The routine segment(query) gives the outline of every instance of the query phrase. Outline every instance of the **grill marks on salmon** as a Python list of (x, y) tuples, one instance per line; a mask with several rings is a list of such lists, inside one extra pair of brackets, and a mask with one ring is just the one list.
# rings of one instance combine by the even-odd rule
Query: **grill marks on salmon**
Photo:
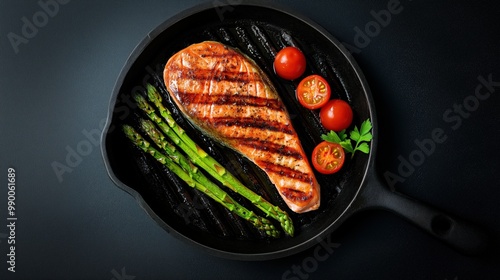
[(280, 195), (292, 211), (301, 213), (317, 209), (320, 203), (320, 189), (285, 107), (268, 78), (252, 60), (238, 51), (220, 43), (208, 41), (189, 46), (172, 56), (167, 63), (164, 70), (164, 80), (168, 91), (184, 115), (203, 132), (243, 155), (265, 171), (271, 181), (276, 187)]

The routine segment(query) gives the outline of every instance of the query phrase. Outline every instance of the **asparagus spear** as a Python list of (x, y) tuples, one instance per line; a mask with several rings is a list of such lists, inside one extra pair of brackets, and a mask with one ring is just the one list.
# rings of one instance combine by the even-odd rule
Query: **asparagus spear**
[[(166, 166), (170, 170), (190, 186), (204, 193), (228, 209), (249, 222), (258, 229), (273, 237), (279, 237), (279, 232), (269, 220), (259, 216), (238, 203), (223, 190), (206, 178), (202, 178), (195, 175), (197, 171), (196, 169), (192, 169), (187, 166), (187, 170), (178, 165), (181, 161), (177, 154), (173, 153), (166, 156), (150, 145), (151, 144), (130, 126), (124, 124), (123, 130), (126, 135), (134, 144), (145, 152), (151, 155), (158, 161)], [(195, 178), (199, 179), (201, 181), (197, 181)]]
[(154, 86), (147, 84), (147, 91), (149, 100), (155, 104), (159, 111), (161, 116), (165, 119), (166, 123), (155, 112), (154, 108), (140, 95), (136, 95), (135, 99), (138, 105), (148, 116), (151, 120), (158, 124), (161, 130), (190, 157), (193, 162), (202, 168), (221, 183), (235, 192), (240, 194), (252, 202), (257, 207), (267, 214), (267, 216), (278, 220), (286, 234), (293, 236), (294, 232), (293, 223), (287, 213), (276, 206), (270, 203), (260, 196), (245, 186), (213, 158), (197, 145), (185, 132), (181, 127), (177, 125), (169, 110), (163, 106), (161, 97)]

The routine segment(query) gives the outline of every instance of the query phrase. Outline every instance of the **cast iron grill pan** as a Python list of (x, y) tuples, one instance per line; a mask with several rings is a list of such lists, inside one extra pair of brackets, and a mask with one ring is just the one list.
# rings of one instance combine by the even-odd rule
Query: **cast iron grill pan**
[[(353, 203), (364, 183), (373, 160), (377, 126), (371, 95), (361, 74), (351, 57), (341, 50), (340, 44), (319, 27), (310, 22), (282, 10), (256, 5), (237, 5), (221, 16), (219, 8), (205, 5), (186, 12), (166, 22), (153, 31), (136, 49), (127, 62), (117, 82), (111, 102), (108, 123), (103, 135), (103, 152), (108, 172), (116, 184), (136, 197), (141, 206), (166, 230), (178, 237), (219, 256), (241, 259), (259, 259), (274, 258), (291, 254), (309, 247), (337, 227), (346, 217), (360, 209), (371, 205), (365, 202)], [(318, 210), (302, 214), (297, 214), (289, 210), (263, 171), (237, 153), (204, 136), (184, 118), (166, 91), (163, 81), (163, 69), (168, 58), (185, 47), (206, 40), (218, 41), (238, 49), (253, 59), (268, 76), (276, 88), (287, 108), (306, 154), (310, 155), (313, 149), (321, 140), (320, 135), (327, 132), (321, 126), (317, 111), (311, 111), (300, 106), (295, 97), (295, 88), (300, 80), (287, 81), (275, 76), (272, 66), (275, 54), (285, 46), (296, 46), (303, 51), (307, 59), (307, 69), (303, 77), (314, 73), (324, 76), (332, 87), (332, 98), (340, 98), (349, 102), (354, 110), (353, 124), (360, 125), (363, 120), (371, 117), (374, 137), (371, 155), (358, 154), (352, 159), (347, 159), (342, 170), (334, 175), (327, 176), (316, 173), (317, 179), (321, 187), (321, 205)], [(288, 212), (295, 224), (295, 237), (288, 237), (282, 232), (281, 237), (277, 239), (266, 237), (241, 218), (233, 214), (201, 193), (188, 186), (150, 156), (145, 154), (130, 143), (121, 130), (123, 124), (133, 125), (139, 132), (138, 118), (148, 118), (132, 102), (134, 93), (144, 94), (145, 83), (152, 83), (161, 93), (166, 107), (173, 113), (177, 122), (195, 142), (214, 157), (247, 186), (275, 205)], [(238, 202), (261, 215), (265, 215), (240, 196), (224, 188)]]

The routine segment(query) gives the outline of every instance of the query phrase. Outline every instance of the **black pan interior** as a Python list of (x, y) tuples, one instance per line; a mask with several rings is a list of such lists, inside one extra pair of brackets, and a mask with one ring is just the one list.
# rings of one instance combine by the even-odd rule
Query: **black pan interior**
[[(316, 174), (321, 187), (321, 205), (319, 210), (303, 214), (290, 212), (263, 172), (241, 156), (202, 135), (182, 117), (164, 89), (162, 78), (163, 67), (170, 56), (188, 45), (206, 40), (215, 40), (237, 48), (255, 60), (275, 85), (287, 108), (307, 155), (321, 140), (320, 135), (326, 132), (319, 123), (318, 112), (302, 108), (295, 100), (295, 87), (299, 81), (285, 81), (274, 74), (272, 64), (276, 52), (286, 46), (293, 45), (298, 47), (306, 54), (308, 66), (305, 75), (315, 73), (326, 77), (332, 88), (332, 97), (343, 99), (351, 103), (354, 113), (354, 124), (359, 125), (367, 118), (373, 118), (369, 93), (358, 70), (340, 49), (339, 44), (321, 29), (308, 21), (284, 11), (257, 5), (240, 5), (232, 7), (221, 15), (220, 7), (201, 7), (166, 22), (153, 31), (136, 49), (125, 66), (116, 84), (110, 106), (110, 113), (103, 139), (103, 152), (110, 177), (121, 187), (136, 196), (139, 202), (163, 228), (184, 240), (197, 244), (215, 254), (233, 258), (272, 257), (290, 254), (313, 245), (316, 238), (335, 228), (335, 222), (339, 220), (355, 197), (361, 186), (368, 167), (368, 156), (360, 154), (346, 161), (344, 168), (338, 174), (327, 176)], [(144, 154), (130, 144), (121, 131), (122, 124), (136, 125), (137, 119), (145, 116), (135, 106), (131, 97), (134, 93), (142, 93), (146, 82), (152, 83), (163, 92), (165, 104), (174, 114), (178, 122), (196, 142), (221, 162), (248, 186), (273, 203), (288, 211), (294, 222), (296, 232), (294, 237), (267, 238), (239, 218), (184, 184), (149, 156)], [(260, 214), (259, 210), (229, 191), (232, 196), (249, 208)]]

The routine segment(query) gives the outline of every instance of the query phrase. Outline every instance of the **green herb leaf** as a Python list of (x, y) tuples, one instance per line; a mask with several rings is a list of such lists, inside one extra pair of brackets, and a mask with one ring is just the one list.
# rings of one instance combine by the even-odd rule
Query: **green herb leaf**
[(342, 141), (343, 141), (347, 140), (348, 136), (345, 129), (341, 131), (338, 133), (338, 135)]
[(368, 142), (372, 140), (372, 138), (373, 138), (371, 133), (369, 131), (368, 133), (361, 135), (358, 142), (364, 142), (362, 141)]
[(368, 143), (372, 140), (373, 136), (371, 133), (372, 125), (369, 119), (367, 119), (361, 124), (361, 128), (358, 130), (357, 126), (354, 129), (351, 133), (350, 137), (354, 142), (355, 140), (356, 144), (354, 148), (353, 155), (356, 150), (358, 150), (361, 152), (368, 154), (370, 149)]
[(340, 144), (347, 153), (353, 153), (354, 151), (351, 143), (348, 139), (347, 141), (344, 141), (340, 143)]
[(361, 143), (357, 148), (357, 150), (366, 154), (368, 154), (370, 150), (369, 145), (365, 142)]
[(324, 133), (321, 137), (321, 138), (326, 141), (334, 143), (339, 143), (343, 141), (339, 135), (337, 135), (337, 133), (333, 131), (330, 131), (329, 133), (325, 135)]
[(365, 134), (369, 133), (372, 128), (372, 123), (371, 125), (370, 119), (368, 119), (364, 121), (361, 125), (360, 129), (360, 133), (361, 135), (365, 135)]
[(350, 136), (351, 139), (356, 142), (359, 142), (359, 140), (361, 136), (359, 131), (357, 127), (356, 128), (355, 126), (353, 131), (351, 131)]

